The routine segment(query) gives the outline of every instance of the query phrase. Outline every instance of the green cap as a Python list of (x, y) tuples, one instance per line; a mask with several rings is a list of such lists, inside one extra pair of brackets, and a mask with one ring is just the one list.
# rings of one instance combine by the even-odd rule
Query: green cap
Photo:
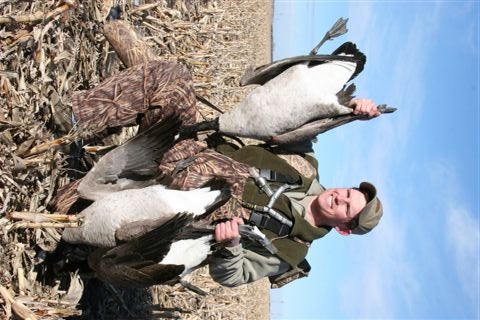
[(353, 229), (351, 233), (361, 235), (367, 233), (373, 229), (379, 222), (383, 214), (383, 208), (381, 203), (377, 196), (377, 192), (375, 186), (368, 182), (361, 182), (358, 188), (368, 196), (368, 201), (366, 205), (360, 213), (358, 221), (358, 226)]

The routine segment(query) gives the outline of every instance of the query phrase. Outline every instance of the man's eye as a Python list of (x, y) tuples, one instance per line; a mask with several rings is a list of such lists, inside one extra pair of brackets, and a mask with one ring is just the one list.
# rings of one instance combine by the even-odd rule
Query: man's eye
[[(350, 207), (350, 201), (349, 201), (348, 200), (347, 207), (347, 215), (351, 216), (350, 215), (351, 212)], [(350, 200), (350, 190), (351, 189), (347, 189), (347, 198)]]

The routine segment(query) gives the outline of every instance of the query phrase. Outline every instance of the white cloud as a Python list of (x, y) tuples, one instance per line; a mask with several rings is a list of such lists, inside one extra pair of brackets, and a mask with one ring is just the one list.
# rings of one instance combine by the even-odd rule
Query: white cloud
[(348, 16), (350, 24), (355, 28), (350, 28), (349, 32), (351, 37), (357, 41), (362, 41), (366, 37), (372, 34), (371, 33), (372, 27), (375, 23), (376, 18), (374, 13), (375, 9), (372, 2), (364, 1), (362, 2), (353, 2), (349, 7), (349, 11)]
[(428, 111), (425, 98), (427, 77), (424, 70), (428, 64), (429, 48), (436, 28), (434, 23), (426, 24), (423, 15), (418, 15), (408, 30), (403, 30), (406, 35), (405, 40), (397, 36), (398, 45), (389, 50), (395, 50), (395, 53), (387, 52), (389, 49), (379, 47), (383, 40), (378, 39), (376, 52), (381, 50), (384, 55), (392, 57), (393, 61), (382, 59), (380, 63), (384, 64), (383, 71), (388, 74), (387, 83), (380, 84), (375, 82), (375, 78), (369, 80), (368, 87), (373, 88), (381, 88), (386, 90), (385, 95), (388, 104), (398, 108), (397, 112), (391, 115), (386, 115), (376, 120), (376, 137), (380, 138), (372, 147), (372, 168), (383, 168), (389, 158), (393, 158), (404, 153), (405, 147), (408, 147), (410, 139), (414, 139), (413, 134), (421, 119), (429, 119), (422, 115)]
[[(298, 16), (298, 8), (296, 7), (294, 2), (285, 1), (276, 3), (275, 8), (275, 12), (274, 21), (275, 25), (274, 34), (274, 39), (281, 39), (281, 42), (286, 43), (295, 43), (296, 36), (295, 33), (295, 29), (293, 26), (299, 25)], [(285, 49), (278, 53), (278, 50), (274, 50), (275, 57), (273, 58), (278, 59), (285, 58), (285, 54), (287, 57), (292, 49), (284, 45)], [(275, 21), (281, 21), (281, 23), (276, 23)], [(275, 46), (275, 40), (274, 42), (274, 48)]]
[(447, 244), (452, 251), (457, 274), (460, 280), (460, 284), (465, 294), (469, 299), (473, 310), (476, 308), (479, 301), (479, 288), (480, 284), (479, 271), (479, 253), (480, 255), (479, 236), (479, 220), (474, 217), (467, 209), (458, 205), (458, 199), (450, 199), (449, 208), (447, 215), (445, 234), (447, 235)]
[[(359, 257), (353, 273), (335, 286), (341, 291), (343, 309), (350, 318), (389, 318), (408, 315), (420, 317), (418, 305), (424, 303), (436, 317), (443, 311), (454, 315), (464, 305), (461, 300), (464, 296), (471, 300), (472, 309), (464, 309), (465, 314), (479, 314), (474, 305), (479, 300), (478, 219), (472, 213), (463, 186), (458, 180), (455, 165), (441, 159), (432, 160), (423, 167), (425, 159), (416, 158), (405, 159), (404, 154), (411, 154), (408, 149), (418, 134), (418, 128), (431, 119), (427, 112), (435, 112), (434, 106), (428, 105), (428, 96), (443, 93), (426, 91), (426, 81), (436, 81), (428, 77), (426, 71), (431, 55), (438, 54), (431, 50), (433, 42), (444, 35), (438, 33), (440, 24), (445, 25), (449, 15), (442, 2), (429, 2), (428, 6), (431, 10), (427, 15), (424, 10), (412, 10), (414, 17), (410, 16), (409, 23), (400, 22), (394, 12), (390, 20), (378, 16), (383, 13), (378, 3), (356, 2), (351, 5), (349, 28), (360, 48), (367, 53), (367, 67), (358, 80), (359, 95), (375, 98), (379, 96), (392, 106), (397, 107), (398, 111), (392, 115), (386, 115), (367, 123), (358, 124), (351, 131), (352, 124), (336, 130), (333, 137), (339, 149), (346, 145), (345, 159), (338, 160), (332, 180), (339, 184), (360, 180), (366, 177), (377, 185), (385, 208), (385, 214), (379, 227), (370, 235), (354, 240), (352, 252)], [(435, 219), (435, 225), (450, 230), (438, 238), (431, 238), (428, 229), (429, 219)], [(437, 283), (427, 283), (427, 279), (442, 282), (447, 273), (449, 278), (444, 287)], [(321, 157), (333, 157), (319, 147), (321, 163), (325, 161)], [(452, 265), (457, 273), (452, 275), (447, 272)], [(411, 242), (412, 232), (420, 243)], [(453, 283), (450, 277), (461, 279), (460, 283)], [(431, 288), (444, 289), (442, 293)], [(447, 306), (449, 302), (460, 306)], [(427, 190), (430, 194), (418, 194)], [(454, 285), (464, 288), (459, 291)], [(409, 197), (410, 193), (419, 198)], [(458, 206), (459, 202), (467, 205)], [(368, 248), (366, 253), (360, 252)]]
[[(423, 14), (417, 14), (411, 25), (403, 26), (403, 30), (395, 29), (393, 21), (390, 25), (382, 25), (381, 19), (377, 18), (378, 10), (368, 2), (355, 2), (351, 7), (349, 24), (350, 32), (362, 40), (355, 40), (363, 51), (367, 53), (367, 65), (365, 70), (359, 77), (357, 83), (358, 90), (357, 95), (374, 99), (383, 99), (378, 103), (387, 103), (389, 106), (399, 108), (394, 114), (382, 116), (368, 123), (350, 124), (340, 130), (335, 131), (335, 138), (339, 144), (348, 146), (348, 164), (342, 166), (347, 170), (339, 170), (336, 174), (334, 181), (347, 182), (347, 177), (355, 181), (365, 179), (364, 175), (368, 173), (369, 179), (380, 184), (384, 181), (388, 181), (397, 160), (408, 146), (410, 140), (414, 138), (415, 127), (419, 125), (426, 108), (426, 80), (425, 69), (428, 64), (428, 51), (438, 25), (435, 11), (429, 18), (427, 23)], [(392, 38), (392, 34), (399, 35)]]
[(448, 254), (444, 261), (454, 267), (456, 273), (453, 279), (457, 278), (461, 289), (456, 293), (459, 294), (463, 291), (463, 295), (467, 300), (471, 308), (466, 310), (466, 314), (474, 314), (478, 317), (478, 305), (480, 297), (480, 236), (479, 203), (477, 197), (472, 204), (465, 196), (465, 188), (461, 183), (457, 175), (457, 171), (453, 165), (446, 160), (438, 159), (435, 163), (430, 163), (425, 171), (432, 185), (440, 186), (432, 192), (438, 192), (438, 199), (440, 199), (445, 209), (443, 213), (444, 216), (443, 225), (445, 237), (445, 242), (438, 245), (445, 245), (445, 250)]
[[(398, 316), (396, 307), (400, 303), (405, 308), (404, 315), (418, 303), (417, 297), (421, 296), (418, 276), (411, 265), (404, 258), (408, 253), (408, 234), (407, 221), (402, 220), (401, 216), (397, 215), (389, 204), (385, 202), (384, 211), (388, 213), (383, 217), (380, 225), (371, 234), (355, 240), (357, 248), (351, 251), (366, 251), (357, 257), (358, 261), (354, 262), (356, 270), (350, 274), (340, 286), (344, 310), (349, 318), (373, 318), (390, 319)], [(356, 293), (356, 296), (352, 302), (352, 293)]]
[[(384, 197), (393, 201), (384, 201), (384, 215), (380, 224), (371, 234), (355, 240), (351, 251), (357, 256), (352, 264), (356, 269), (337, 285), (341, 290), (342, 308), (349, 318), (374, 318), (421, 317), (418, 313), (419, 305), (428, 305), (432, 312), (431, 316), (441, 316), (441, 312), (462, 317), (478, 316), (478, 309), (480, 278), (480, 249), (479, 218), (471, 210), (478, 210), (478, 202), (473, 205), (465, 195), (465, 187), (460, 184), (455, 167), (445, 160), (438, 160), (433, 163), (426, 163), (423, 168), (416, 169), (424, 173), (422, 182), (418, 181), (400, 188), (384, 189)], [(436, 195), (432, 200), (420, 193), (424, 186), (430, 187), (429, 192)], [(455, 306), (460, 302), (462, 307)]]
[[(334, 131), (333, 139), (340, 149), (342, 145), (348, 146), (345, 157), (332, 165), (333, 177), (327, 183), (343, 184), (367, 178), (377, 185), (385, 208), (385, 215), (374, 233), (351, 240), (352, 252), (359, 256), (352, 266), (355, 270), (342, 276), (341, 283), (333, 283), (334, 292), (341, 291), (342, 306), (349, 318), (392, 318), (400, 315), (418, 317), (419, 304), (430, 304), (430, 312), (456, 312), (448, 303), (464, 305), (460, 299), (465, 296), (474, 302), (478, 300), (478, 254), (479, 250), (478, 217), (474, 216), (463, 191), (466, 187), (457, 180), (455, 168), (446, 161), (436, 159), (422, 168), (424, 159), (405, 159), (403, 155), (418, 136), (417, 128), (430, 120), (426, 112), (435, 112), (434, 107), (428, 105), (428, 96), (443, 93), (426, 91), (426, 82), (436, 80), (427, 78), (426, 66), (431, 63), (430, 56), (439, 53), (430, 51), (433, 42), (446, 35), (437, 33), (439, 23), (446, 26), (452, 6), (463, 10), (467, 7), (449, 5), (446, 11), (441, 1), (428, 3), (429, 12), (421, 9), (413, 9), (411, 14), (417, 16), (400, 17), (393, 11), (389, 20), (382, 16), (385, 5), (378, 2), (358, 1), (351, 4), (349, 15), (349, 38), (359, 44), (360, 49), (368, 55), (367, 67), (357, 81), (359, 94), (388, 104), (399, 109), (396, 113), (358, 124), (350, 124)], [(440, 238), (430, 237), (428, 232), (420, 234), (433, 217), (441, 230), (449, 228)], [(416, 205), (424, 201), (413, 197), (428, 196), (419, 194), (419, 184), (432, 193), (425, 202), (425, 206), (433, 203), (438, 206), (422, 212)], [(437, 280), (442, 283), (449, 266), (454, 266), (457, 274), (450, 274), (441, 293), (431, 289), (442, 286), (426, 282), (425, 278)], [(326, 162), (325, 158), (334, 158), (337, 145), (326, 151), (322, 145), (318, 147), (320, 163)], [(468, 37), (478, 46), (473, 36), (478, 35), (478, 21), (473, 23)], [(462, 280), (456, 284), (464, 289), (460, 290), (452, 286), (450, 276)], [(411, 243), (411, 231), (417, 232), (418, 243)], [(426, 253), (421, 262), (413, 261), (420, 253)], [(409, 162), (418, 175), (409, 172)], [(402, 172), (397, 172), (397, 166), (401, 161)], [(446, 246), (452, 254), (445, 257)], [(325, 294), (326, 300), (335, 293)], [(399, 188), (399, 181), (407, 182)], [(341, 255), (345, 252), (332, 252)]]
[[(368, 258), (362, 257), (358, 265), (362, 267), (341, 285), (345, 311), (352, 317), (373, 318), (391, 318), (398, 314), (398, 305), (403, 307), (402, 314), (409, 314), (422, 299), (424, 294), (416, 267), (408, 258), (412, 244), (408, 242), (407, 233), (413, 222), (402, 220), (405, 203), (398, 204), (399, 193), (397, 186), (393, 185), (394, 178), (399, 176), (396, 167), (399, 161), (405, 161), (402, 157), (414, 137), (415, 129), (420, 123), (425, 110), (425, 82), (427, 78), (425, 71), (428, 62), (429, 49), (436, 34), (440, 18), (440, 8), (432, 3), (433, 12), (427, 17), (422, 13), (417, 13), (410, 24), (402, 24), (403, 30), (395, 30), (394, 23), (381, 25), (377, 15), (383, 11), (370, 3), (361, 2), (352, 4), (350, 27), (362, 43), (361, 48), (368, 53), (366, 71), (360, 76), (366, 79), (367, 92), (373, 93), (369, 97), (382, 96), (388, 99), (387, 103), (399, 109), (395, 114), (383, 116), (367, 124), (363, 124), (366, 128), (355, 127), (356, 130), (365, 130), (360, 134), (351, 134), (344, 132), (339, 136), (349, 147), (348, 172), (341, 172), (336, 177), (360, 179), (368, 174), (368, 179), (376, 184), (382, 197), (386, 214), (382, 219), (381, 224), (368, 239)], [(353, 291), (363, 293), (353, 305), (351, 296)], [(408, 188), (415, 189), (414, 185), (402, 186), (402, 192), (409, 193)], [(374, 92), (380, 88), (386, 91), (379, 94)]]
[(465, 45), (470, 51), (475, 52), (478, 57), (479, 51), (478, 40), (479, 22), (477, 19), (476, 21), (472, 21), (470, 22), (470, 26), (466, 33), (465, 34), (461, 36)]
[[(479, 250), (478, 246), (479, 236), (479, 221), (472, 216), (468, 211), (463, 208), (458, 208), (457, 201), (454, 202), (450, 203), (450, 209), (447, 217), (448, 235), (448, 239), (455, 251), (455, 254), (458, 261), (457, 266), (460, 274), (469, 274), (471, 275), (476, 272), (462, 272), (467, 270), (471, 271), (477, 268), (469, 268), (478, 257)], [(452, 229), (456, 231), (452, 233)]]

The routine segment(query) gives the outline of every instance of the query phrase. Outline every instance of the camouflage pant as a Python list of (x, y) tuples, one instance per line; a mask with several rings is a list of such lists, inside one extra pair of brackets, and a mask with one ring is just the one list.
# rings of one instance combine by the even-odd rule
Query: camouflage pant
[[(128, 68), (116, 76), (110, 77), (98, 86), (87, 91), (76, 92), (72, 98), (73, 110), (80, 125), (88, 127), (91, 131), (98, 132), (108, 128), (138, 124), (143, 129), (160, 120), (166, 115), (175, 112), (179, 115), (184, 124), (190, 124), (195, 122), (197, 118), (196, 101), (191, 74), (185, 67), (177, 63), (160, 61), (152, 61)], [(233, 196), (229, 202), (217, 210), (211, 220), (240, 216), (248, 218), (249, 212), (239, 205), (245, 180), (249, 177), (247, 165), (240, 163), (207, 148), (205, 143), (189, 139), (180, 142), (165, 154), (160, 163), (160, 168), (164, 173), (172, 174), (179, 161), (194, 157), (194, 161), (186, 168), (174, 175), (170, 187), (186, 190), (199, 187), (212, 178), (224, 178), (231, 186)], [(52, 205), (52, 210), (62, 212), (68, 212), (69, 208), (78, 198), (76, 191), (78, 182), (73, 182), (60, 190)]]
[(196, 101), (192, 77), (188, 69), (179, 63), (154, 60), (127, 69), (116, 75), (110, 77), (96, 87), (89, 90), (75, 92), (72, 97), (72, 105), (73, 111), (79, 123), (93, 132), (98, 132), (108, 128), (140, 124), (142, 129), (159, 121), (166, 115), (175, 112), (179, 114), (184, 124), (195, 123), (197, 115), (195, 107)]
[[(248, 165), (238, 162), (226, 156), (212, 150), (206, 149), (196, 155), (192, 164), (174, 176), (170, 186), (174, 188), (185, 190), (200, 187), (212, 178), (221, 178), (226, 180), (230, 186), (232, 194), (232, 198), (224, 205), (216, 210), (209, 218), (210, 221), (229, 218), (235, 216), (247, 219), (250, 217), (250, 211), (242, 207), (240, 203), (244, 189), (244, 184), (249, 175), (248, 171), (249, 167)], [(167, 168), (170, 164), (161, 164), (160, 168), (168, 172)]]

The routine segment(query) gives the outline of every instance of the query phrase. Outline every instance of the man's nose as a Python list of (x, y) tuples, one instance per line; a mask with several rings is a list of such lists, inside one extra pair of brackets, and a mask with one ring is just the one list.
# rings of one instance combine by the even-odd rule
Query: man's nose
[(340, 203), (348, 203), (349, 201), (350, 200), (346, 197), (348, 196), (342, 195), (338, 195), (337, 197), (337, 201)]

